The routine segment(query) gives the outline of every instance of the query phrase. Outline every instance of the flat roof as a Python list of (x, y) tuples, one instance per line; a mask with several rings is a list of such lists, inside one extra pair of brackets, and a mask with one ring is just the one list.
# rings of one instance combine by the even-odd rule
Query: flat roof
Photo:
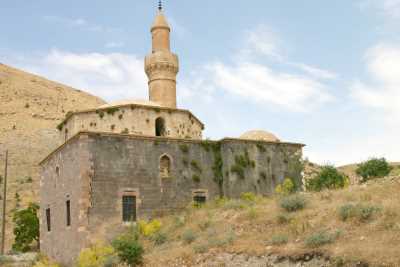
[(98, 111), (106, 111), (112, 109), (127, 107), (137, 107), (146, 109), (157, 110), (163, 110), (170, 111), (187, 113), (191, 115), (197, 122), (201, 124), (202, 128), (203, 129), (204, 129), (204, 125), (191, 111), (184, 109), (173, 108), (167, 107), (157, 106), (145, 105), (130, 103), (126, 104), (122, 104), (113, 106), (106, 106), (89, 109), (74, 111), (69, 112), (64, 119), (60, 124), (64, 124), (73, 116), (78, 114), (95, 112)]
[(260, 140), (251, 140), (236, 138), (230, 138), (228, 137), (217, 140), (199, 139), (201, 140), (179, 138), (163, 137), (151, 136), (141, 135), (125, 134), (104, 132), (86, 131), (80, 131), (60, 146), (53, 151), (41, 161), (40, 160), (39, 165), (41, 165), (47, 161), (51, 156), (64, 148), (68, 144), (73, 142), (83, 135), (92, 136), (102, 136), (117, 137), (121, 137), (131, 139), (144, 140), (163, 141), (167, 141), (193, 143), (200, 143), (209, 142), (213, 143), (222, 142), (229, 142), (238, 141), (246, 143), (261, 143), (279, 145), (286, 145), (302, 147), (306, 145), (301, 143), (281, 142), (271, 142)]

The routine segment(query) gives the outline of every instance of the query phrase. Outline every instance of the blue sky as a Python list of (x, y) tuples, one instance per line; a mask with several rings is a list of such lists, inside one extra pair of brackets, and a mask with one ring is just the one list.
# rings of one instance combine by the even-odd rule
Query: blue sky
[[(206, 124), (205, 136), (213, 138), (236, 137), (251, 129), (263, 129), (273, 132), (283, 140), (306, 143), (305, 155), (313, 161), (340, 165), (365, 160), (373, 156), (384, 156), (393, 161), (400, 161), (400, 39), (400, 0), (342, 0), (330, 1), (306, 0), (302, 1), (284, 0), (227, 1), (223, 0), (183, 1), (171, 0), (164, 3), (166, 14), (172, 27), (172, 49), (180, 56), (181, 70), (178, 77), (178, 102), (180, 107), (190, 109)], [(157, 1), (97, 0), (80, 1), (76, 0), (62, 1), (39, 0), (33, 1), (13, 0), (2, 3), (0, 21), (0, 62), (32, 72), (95, 94), (110, 102), (121, 99), (147, 98), (147, 81), (143, 69), (143, 58), (150, 50), (150, 26), (155, 16)]]

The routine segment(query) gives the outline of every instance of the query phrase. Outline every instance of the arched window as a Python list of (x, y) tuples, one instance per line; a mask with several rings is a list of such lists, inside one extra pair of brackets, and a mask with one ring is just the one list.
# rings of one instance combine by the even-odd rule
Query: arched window
[(170, 177), (171, 162), (170, 158), (166, 155), (163, 155), (160, 159), (160, 177), (162, 178), (166, 178)]
[(165, 120), (162, 118), (160, 117), (156, 119), (155, 124), (155, 132), (156, 136), (164, 136), (166, 135), (165, 124)]

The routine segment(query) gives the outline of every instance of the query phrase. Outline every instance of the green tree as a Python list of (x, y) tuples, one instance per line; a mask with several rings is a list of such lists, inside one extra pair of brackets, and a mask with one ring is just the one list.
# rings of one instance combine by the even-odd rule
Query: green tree
[(327, 165), (327, 166), (322, 167), (322, 168), (319, 174), (315, 177), (311, 179), (306, 182), (306, 186), (307, 190), (320, 192), (319, 191), (326, 189), (336, 189), (343, 188), (348, 185), (349, 181), (348, 177), (345, 175), (339, 172), (335, 167)]
[(15, 241), (12, 247), (15, 251), (25, 252), (29, 251), (33, 242), (36, 241), (37, 246), (39, 247), (39, 220), (37, 214), (39, 209), (38, 205), (34, 203), (30, 203), (28, 208), (15, 212), (13, 217)]
[(142, 263), (143, 256), (144, 250), (142, 246), (139, 241), (139, 235), (136, 228), (135, 230), (126, 234), (122, 235), (114, 240), (113, 239), (112, 245), (121, 261), (128, 264), (132, 266), (136, 266)]
[(391, 172), (392, 168), (386, 160), (385, 158), (373, 158), (369, 160), (362, 163), (358, 165), (358, 168), (356, 169), (356, 173), (362, 177), (364, 182), (370, 179), (375, 178), (379, 178), (387, 176)]

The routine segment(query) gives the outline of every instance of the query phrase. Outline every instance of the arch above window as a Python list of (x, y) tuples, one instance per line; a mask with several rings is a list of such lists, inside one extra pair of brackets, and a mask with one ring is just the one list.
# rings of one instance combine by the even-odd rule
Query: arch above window
[(171, 160), (169, 156), (167, 155), (163, 155), (162, 157), (161, 155), (159, 169), (161, 179), (162, 178), (166, 178), (170, 177), (171, 171)]

